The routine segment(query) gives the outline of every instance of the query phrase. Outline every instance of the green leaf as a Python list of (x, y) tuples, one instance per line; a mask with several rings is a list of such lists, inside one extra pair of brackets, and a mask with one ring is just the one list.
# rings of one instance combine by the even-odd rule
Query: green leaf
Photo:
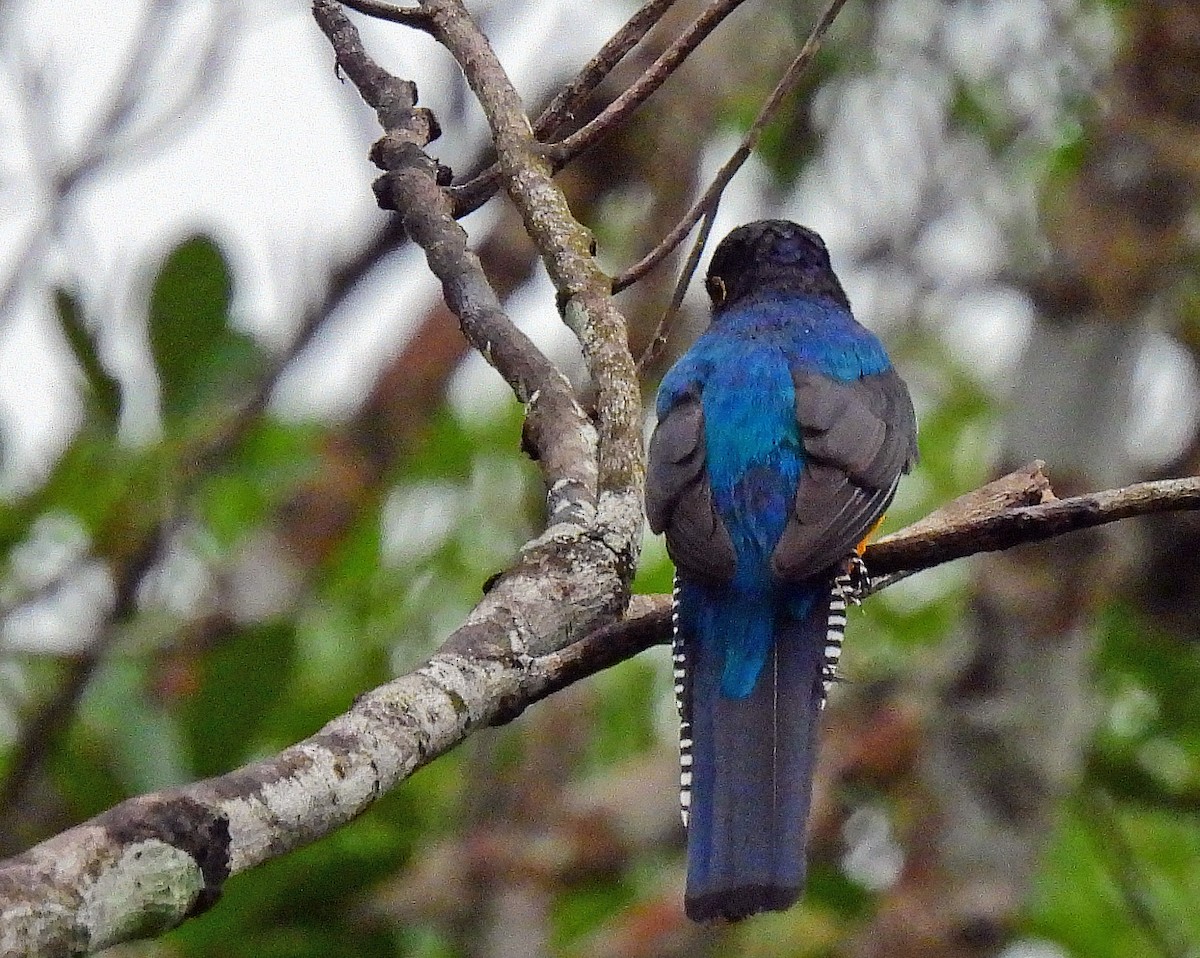
[[(1029, 909), (1029, 930), (1066, 946), (1071, 954), (1093, 958), (1155, 958), (1166, 953), (1147, 932), (1147, 916), (1153, 921), (1158, 934), (1175, 943), (1200, 940), (1200, 912), (1193, 906), (1200, 889), (1200, 830), (1189, 817), (1117, 806), (1112, 820), (1096, 819), (1093, 802), (1068, 805), (1044, 857), (1041, 872), (1035, 881)], [(1188, 954), (1186, 946), (1170, 953)]]
[(287, 691), (296, 657), (295, 632), (289, 623), (269, 624), (247, 628), (221, 642), (201, 663), (203, 672), (198, 693), (187, 700), (181, 710), (182, 725), (185, 729), (196, 773), (201, 777), (220, 774), (247, 760), (259, 745), (258, 736), (264, 721), (280, 702)]
[(183, 242), (168, 255), (152, 286), (149, 315), (149, 335), (151, 350), (159, 376), (163, 414), (169, 428), (244, 384), (262, 362), (253, 340), (229, 327), (232, 280), (228, 262), (214, 240), (200, 235)]
[(10, 507), (0, 507), (0, 551), (7, 552), (26, 537), (37, 518), (48, 512), (67, 513), (78, 519), (91, 536), (97, 553), (110, 558), (122, 557), (139, 544), (160, 518), (171, 491), (171, 477), (162, 446), (130, 447), (117, 443), (94, 422), (84, 425), (54, 467), (43, 486)]
[(87, 388), (87, 404), (89, 413), (101, 424), (106, 432), (111, 433), (115, 431), (120, 411), (120, 387), (118, 382), (104, 367), (100, 360), (94, 343), (83, 321), (78, 299), (71, 293), (61, 288), (55, 290), (55, 300), (59, 321), (68, 344), (84, 375)]
[(1105, 611), (1100, 623), (1102, 640), (1097, 655), (1097, 683), (1105, 698), (1107, 716), (1097, 733), (1089, 763), (1089, 776), (1121, 800), (1168, 808), (1195, 809), (1200, 799), (1200, 653), (1192, 643), (1182, 641), (1164, 630), (1150, 617), (1137, 614), (1132, 608), (1114, 602)]

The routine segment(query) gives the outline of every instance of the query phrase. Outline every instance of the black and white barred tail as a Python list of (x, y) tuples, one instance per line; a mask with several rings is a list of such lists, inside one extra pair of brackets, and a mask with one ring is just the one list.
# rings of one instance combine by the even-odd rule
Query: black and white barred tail
[(683, 825), (687, 827), (691, 798), (693, 757), (692, 752), (692, 726), (686, 684), (688, 680), (687, 657), (685, 646), (679, 630), (679, 580), (677, 575), (673, 583), (672, 625), (673, 629), (672, 647), (674, 688), (677, 710), (680, 720), (679, 747), (680, 775), (680, 806)]
[[(693, 776), (693, 736), (688, 685), (690, 680), (687, 649), (679, 630), (679, 581), (676, 575), (673, 586), (672, 624), (673, 628), (672, 648), (674, 693), (680, 722), (679, 743), (680, 783), (680, 810), (684, 827), (688, 824)], [(838, 671), (847, 620), (847, 607), (854, 594), (856, 568), (836, 576), (832, 584), (821, 669), (822, 693), (820, 704), (823, 708), (833, 686), (841, 678)]]
[(840, 675), (838, 671), (847, 621), (847, 605), (853, 589), (852, 572), (846, 571), (836, 577), (832, 585), (827, 623), (824, 653), (821, 674), (823, 686), (823, 692), (820, 705), (824, 707), (834, 684), (839, 681)]

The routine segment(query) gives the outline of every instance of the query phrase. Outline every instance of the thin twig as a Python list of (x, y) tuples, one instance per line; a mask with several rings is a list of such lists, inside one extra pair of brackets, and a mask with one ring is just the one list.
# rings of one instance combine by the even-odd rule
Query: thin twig
[(639, 375), (656, 360), (661, 350), (665, 345), (672, 325), (680, 308), (711, 232), (715, 219), (714, 211), (709, 211), (703, 217), (699, 233), (690, 253), (681, 270), (670, 302), (657, 323), (652, 337), (638, 362)]
[(572, 122), (576, 113), (599, 84), (625, 56), (662, 18), (677, 0), (648, 0), (601, 48), (552, 100), (534, 124), (534, 133), (540, 139), (556, 134), (563, 126)]
[(956, 513), (953, 506), (932, 515), (919, 524), (885, 538), (867, 548), (864, 558), (872, 572), (885, 573), (901, 570), (919, 570), (967, 556), (1037, 542), (1135, 516), (1171, 511), (1200, 510), (1200, 476), (1140, 483), (1121, 488), (1023, 506), (1006, 507), (994, 512)]
[[(663, 16), (677, 0), (649, 0), (604, 45), (555, 97), (533, 125), (535, 136), (542, 141), (553, 136), (564, 126), (574, 121), (576, 113), (599, 84), (623, 58)], [(455, 203), (455, 215), (460, 218), (477, 209), (494, 194), (499, 185), (500, 171), (498, 163), (491, 163), (486, 169), (451, 187), (450, 194)]]
[[(595, 143), (627, 118), (657, 90), (682, 64), (690, 54), (744, 0), (714, 0), (681, 36), (677, 38), (634, 83), (596, 117), (575, 133), (545, 149), (545, 155), (551, 159), (555, 170), (560, 169)], [(499, 176), (499, 166), (495, 166), (461, 187), (461, 199), (475, 198), (485, 177), (492, 177), (494, 182)], [(564, 116), (567, 103), (556, 108), (552, 103), (553, 117)], [(548, 119), (542, 130), (534, 129), (541, 138), (550, 133), (551, 125)], [(570, 108), (582, 102), (584, 88), (581, 82), (577, 88), (581, 91)], [(464, 212), (468, 210), (463, 202)]]
[(795, 89), (809, 64), (820, 49), (825, 36), (846, 0), (831, 0), (800, 51), (756, 117), (738, 148), (718, 172), (709, 187), (688, 213), (653, 250), (631, 267), (613, 279), (613, 291), (618, 292), (634, 284), (650, 272), (677, 247), (705, 213), (715, 211), (725, 188), (752, 153), (765, 129), (774, 118), (787, 96)]
[(382, 0), (340, 0), (342, 5), (365, 15), (391, 22), (402, 24), (412, 28), (428, 32), (430, 28), (430, 19), (427, 13), (418, 7), (405, 7)]
[(391, 219), (356, 252), (331, 270), (323, 295), (306, 307), (290, 340), (282, 351), (271, 358), (270, 365), (258, 380), (249, 396), (221, 420), (216, 429), (201, 440), (194, 449), (180, 458), (190, 464), (190, 474), (199, 474), (206, 467), (221, 460), (230, 453), (254, 426), (267, 407), (280, 381), (301, 353), (311, 344), (330, 317), (371, 270), (390, 254), (404, 246), (408, 238), (398, 220)]
[(687, 58), (744, 0), (714, 0), (697, 19), (660, 56), (635, 82), (581, 129), (546, 149), (546, 154), (560, 167), (589, 148), (616, 126), (623, 122), (660, 87), (683, 63)]

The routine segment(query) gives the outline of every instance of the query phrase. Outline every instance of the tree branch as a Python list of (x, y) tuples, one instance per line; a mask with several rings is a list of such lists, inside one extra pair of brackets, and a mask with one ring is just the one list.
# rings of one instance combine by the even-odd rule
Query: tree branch
[(562, 317), (578, 338), (597, 393), (597, 420), (599, 432), (599, 532), (627, 563), (631, 578), (643, 524), (641, 496), (644, 469), (641, 428), (641, 402), (635, 367), (628, 347), (625, 321), (611, 299), (610, 281), (594, 259), (594, 241), (589, 231), (575, 220), (563, 194), (553, 180), (551, 165), (542, 154), (519, 97), (489, 43), (459, 0), (420, 0), (433, 17), (435, 37), (452, 53), (486, 114), (499, 157), (502, 180), (544, 262), (557, 291)]
[[(583, 127), (563, 140), (543, 148), (544, 155), (551, 159), (554, 169), (558, 170), (592, 146), (625, 120), (653, 95), (725, 18), (745, 0), (714, 0), (695, 21), (619, 96)], [(653, 9), (650, 3), (634, 17), (610, 42), (613, 51), (597, 63), (595, 57), (559, 95), (534, 126), (538, 138), (552, 135), (584, 100), (586, 96), (618, 60), (615, 52), (625, 46), (621, 56), (636, 43), (638, 29), (643, 34), (660, 17), (669, 4), (660, 3), (661, 9)], [(459, 187), (459, 215), (464, 215), (483, 201), (483, 189), (492, 187), (500, 178), (499, 165), (494, 166)]]
[(736, 151), (717, 173), (713, 181), (690, 211), (653, 250), (635, 264), (613, 279), (613, 292), (619, 292), (637, 282), (650, 272), (677, 247), (704, 215), (715, 210), (726, 187), (752, 153), (765, 129), (773, 119), (789, 94), (794, 91), (809, 64), (821, 47), (824, 38), (846, 0), (830, 0), (804, 45), (762, 107)]
[(545, 152), (558, 166), (562, 166), (589, 148), (616, 126), (622, 123), (655, 92), (667, 80), (726, 17), (739, 7), (744, 0), (714, 0), (689, 27), (675, 40), (635, 82), (582, 128), (564, 139), (546, 148)]
[(625, 56), (662, 18), (676, 0), (648, 0), (597, 53), (553, 99), (534, 124), (534, 133), (540, 139), (553, 135), (575, 119), (575, 114), (599, 84)]
[(372, 158), (386, 173), (375, 186), (382, 205), (397, 211), (406, 233), (425, 250), (430, 269), (442, 282), (443, 294), (468, 340), (505, 378), (519, 400), (528, 405), (525, 436), (542, 467), (549, 496), (551, 522), (571, 520), (586, 524), (594, 517), (597, 491), (595, 430), (577, 402), (567, 381), (507, 316), (475, 253), (467, 248), (467, 234), (454, 219), (452, 206), (440, 183), (444, 170), (422, 150), (440, 132), (431, 112), (416, 107), (416, 86), (393, 77), (377, 65), (363, 49), (357, 29), (330, 0), (317, 0), (313, 13), (334, 48), (339, 65), (378, 115), (386, 135), (372, 149)]
[[(509, 722), (530, 705), (568, 685), (670, 638), (670, 599), (666, 596), (635, 596), (621, 622), (588, 627), (583, 638), (572, 642), (582, 622), (598, 623), (614, 613), (611, 557), (606, 547), (594, 540), (589, 547), (549, 548), (527, 552), (520, 566), (489, 593), (447, 643), (416, 670), (360, 697), (352, 708), (313, 736), (267, 760), (182, 789), (135, 798), (0, 864), (0, 955), (82, 954), (133, 938), (157, 934), (214, 904), (225, 879), (322, 837), (361, 813), (380, 795), (484, 726)], [(1062, 500), (1054, 499), (1039, 462), (965, 496), (867, 550), (867, 560), (886, 570), (906, 555), (926, 567), (964, 555), (963, 536), (979, 532), (979, 551), (1016, 545), (1133, 516), (1173, 510), (1200, 509), (1200, 477), (1148, 483)], [(547, 583), (556, 590), (556, 603), (545, 602)]]
[[(584, 106), (588, 97), (617, 64), (637, 44), (674, 4), (675, 0), (648, 0), (553, 99), (533, 125), (534, 134), (540, 141), (555, 135), (561, 128), (574, 120), (576, 112)], [(449, 192), (455, 203), (455, 215), (460, 218), (477, 209), (494, 194), (500, 179), (500, 167), (494, 162), (481, 172), (452, 187)]]
[(375, 18), (397, 23), (427, 32), (430, 32), (430, 20), (428, 14), (418, 7), (405, 7), (382, 0), (339, 0), (343, 5), (362, 14)]
[[(1153, 481), (1064, 499), (1054, 498), (1041, 471), (1042, 462), (1036, 462), (944, 507), (918, 523), (883, 539), (867, 549), (865, 558), (872, 572), (915, 571), (983, 552), (998, 551), (1137, 516), (1170, 511), (1200, 510), (1200, 477)], [(1028, 499), (1028, 504), (1003, 501), (1005, 496), (1040, 495), (1041, 499)]]

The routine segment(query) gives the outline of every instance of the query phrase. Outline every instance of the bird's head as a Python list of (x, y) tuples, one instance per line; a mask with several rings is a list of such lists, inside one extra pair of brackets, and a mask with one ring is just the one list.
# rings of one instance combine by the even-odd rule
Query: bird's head
[(753, 298), (774, 293), (826, 297), (848, 309), (848, 300), (832, 269), (829, 254), (821, 237), (812, 230), (787, 220), (760, 220), (736, 228), (725, 237), (714, 252), (705, 283), (716, 313)]

